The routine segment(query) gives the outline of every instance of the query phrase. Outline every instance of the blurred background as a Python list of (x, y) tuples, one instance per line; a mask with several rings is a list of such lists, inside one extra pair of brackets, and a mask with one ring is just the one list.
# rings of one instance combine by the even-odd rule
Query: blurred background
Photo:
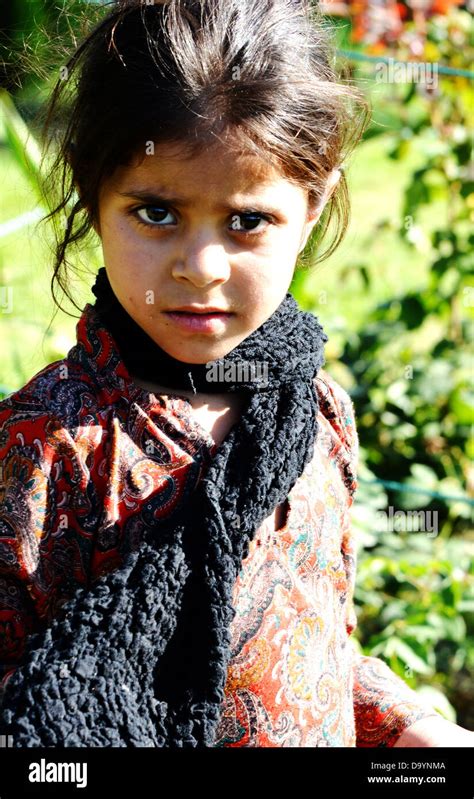
[[(473, 392), (472, 326), (474, 302), (473, 258), (474, 174), (471, 145), (474, 104), (471, 7), (456, 0), (354, 1), (321, 3), (327, 24), (333, 29), (340, 69), (363, 89), (372, 104), (372, 121), (347, 170), (352, 202), (352, 222), (343, 243), (326, 262), (296, 271), (292, 290), (301, 307), (316, 313), (329, 336), (326, 370), (349, 392), (355, 406), (360, 444), (359, 490), (351, 513), (360, 551), (356, 598), (359, 625), (355, 635), (362, 652), (380, 657), (446, 717), (474, 731), (474, 665)], [(85, 11), (85, 27), (92, 26), (105, 10), (90, 0), (9, 0), (0, 13), (0, 400), (23, 385), (44, 366), (63, 357), (75, 342), (78, 310), (55, 315), (50, 292), (53, 238), (46, 225), (35, 226), (44, 213), (38, 189), (40, 146), (36, 116), (58, 76), (61, 63), (54, 60), (56, 43), (71, 51), (84, 32), (75, 15)], [(102, 262), (98, 240), (70, 259), (84, 271), (72, 289), (79, 306), (96, 300), (89, 289)]]

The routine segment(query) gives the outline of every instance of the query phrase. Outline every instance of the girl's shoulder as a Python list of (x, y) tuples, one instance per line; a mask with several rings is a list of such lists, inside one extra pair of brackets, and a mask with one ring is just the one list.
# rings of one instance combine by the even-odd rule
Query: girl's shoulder
[(0, 402), (0, 431), (5, 424), (19, 423), (24, 424), (44, 416), (55, 419), (72, 428), (82, 425), (85, 420), (93, 418), (94, 413), (121, 395), (123, 387), (123, 377), (124, 367), (111, 337), (101, 325), (99, 318), (90, 304), (86, 304), (76, 325), (76, 341), (64, 357), (47, 365), (39, 371), (25, 384)]
[(317, 444), (319, 452), (323, 451), (328, 458), (336, 463), (344, 477), (344, 481), (352, 497), (357, 487), (357, 469), (359, 453), (359, 441), (356, 423), (356, 416), (353, 402), (347, 391), (324, 369), (320, 369), (314, 381), (317, 393), (319, 405), (319, 413), (318, 420), (319, 424)]
[(93, 382), (85, 371), (67, 357), (49, 364), (39, 371), (26, 383), (0, 401), (0, 482), (7, 463), (12, 468), (13, 459), (20, 460), (26, 456), (48, 476), (57, 457), (67, 450), (72, 453), (76, 448), (76, 438), (87, 424), (92, 425), (96, 416), (96, 390)]
[(358, 449), (359, 444), (356, 423), (356, 416), (353, 401), (348, 393), (326, 370), (320, 369), (315, 380), (315, 385), (317, 389), (320, 411), (324, 417), (331, 425), (340, 438), (342, 443), (349, 449)]
[(47, 365), (30, 378), (25, 384), (5, 397), (0, 403), (0, 422), (13, 415), (19, 418), (44, 414), (52, 416), (59, 416), (73, 409), (72, 399), (74, 387), (80, 384), (84, 388), (94, 391), (94, 384), (85, 370), (71, 360), (68, 355)]

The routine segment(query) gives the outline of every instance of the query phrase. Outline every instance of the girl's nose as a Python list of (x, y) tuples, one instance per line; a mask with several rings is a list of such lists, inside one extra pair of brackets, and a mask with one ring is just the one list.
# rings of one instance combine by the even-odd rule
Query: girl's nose
[(182, 255), (176, 259), (172, 268), (172, 277), (178, 281), (188, 281), (198, 288), (203, 288), (214, 283), (224, 283), (229, 279), (230, 271), (228, 256), (222, 244), (208, 239), (204, 242), (201, 240), (183, 247)]

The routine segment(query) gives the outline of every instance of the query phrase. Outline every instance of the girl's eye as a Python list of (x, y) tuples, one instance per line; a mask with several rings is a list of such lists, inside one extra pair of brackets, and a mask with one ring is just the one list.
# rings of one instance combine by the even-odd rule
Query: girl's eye
[[(138, 222), (144, 224), (148, 227), (158, 226), (162, 226), (164, 220), (158, 217), (166, 217), (170, 212), (169, 210), (160, 206), (156, 206), (148, 205), (134, 210), (134, 213)], [(140, 213), (147, 214), (149, 218), (140, 216)]]
[[(235, 214), (232, 218), (231, 228), (236, 231), (245, 233), (251, 235), (261, 235), (266, 230), (266, 226), (262, 229), (257, 229), (254, 233), (255, 225), (262, 221), (269, 223), (271, 222), (271, 218), (265, 214), (254, 212), (250, 212), (248, 213), (243, 213)], [(248, 230), (244, 228), (240, 220), (244, 220), (244, 224), (249, 223), (252, 227)]]

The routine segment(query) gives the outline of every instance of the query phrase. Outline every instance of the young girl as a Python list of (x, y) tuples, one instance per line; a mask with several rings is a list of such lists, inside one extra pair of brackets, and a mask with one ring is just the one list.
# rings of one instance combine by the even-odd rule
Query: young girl
[(379, 659), (359, 654), (350, 637), (357, 624), (353, 600), (356, 553), (348, 516), (357, 485), (357, 439), (353, 406), (346, 392), (323, 370), (326, 335), (316, 317), (300, 310), (288, 290), (298, 261), (335, 216), (337, 244), (348, 220), (343, 162), (364, 127), (354, 112), (361, 97), (336, 80), (326, 33), (313, 8), (301, 0), (137, 0), (115, 5), (77, 49), (53, 92), (45, 130), (63, 130), (50, 187), (63, 190), (52, 217), (68, 212), (67, 226), (59, 243), (53, 277), (67, 294), (66, 248), (94, 229), (101, 240), (104, 263), (92, 288), (97, 301), (81, 310), (75, 346), (0, 404), (0, 663), (3, 695), (0, 731), (12, 734), (14, 746), (349, 747), (434, 746), (465, 741), (471, 734), (445, 721)]

